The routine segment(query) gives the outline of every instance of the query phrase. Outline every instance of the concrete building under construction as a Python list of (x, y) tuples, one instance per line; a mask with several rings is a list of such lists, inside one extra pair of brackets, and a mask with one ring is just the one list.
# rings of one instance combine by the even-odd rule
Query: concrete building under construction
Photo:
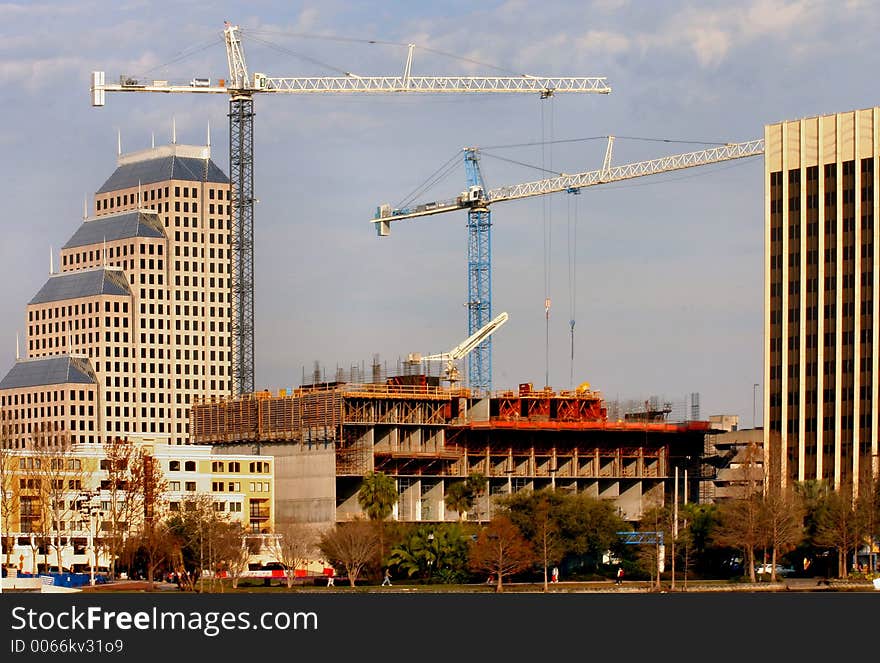
[(609, 421), (601, 393), (583, 385), (575, 391), (534, 390), (530, 384), (521, 384), (517, 391), (498, 392), (487, 398), (475, 398), (468, 390), (433, 386), (425, 375), (407, 375), (371, 383), (324, 382), (272, 393), (267, 391), (236, 398), (213, 398), (194, 403), (191, 420), (192, 442), (229, 448), (242, 447), (275, 456), (276, 477), (276, 520), (280, 523), (298, 521), (326, 523), (351, 519), (361, 513), (356, 496), (364, 474), (379, 470), (395, 478), (399, 495), (393, 518), (405, 521), (446, 521), (460, 518), (446, 508), (444, 497), (449, 485), (477, 472), (487, 477), (489, 487), (467, 519), (487, 520), (493, 513), (495, 497), (522, 490), (553, 487), (613, 501), (622, 517), (635, 521), (647, 507), (661, 502), (671, 491), (675, 468), (690, 470), (690, 495), (696, 495), (707, 421), (669, 423), (665, 411), (639, 413)]

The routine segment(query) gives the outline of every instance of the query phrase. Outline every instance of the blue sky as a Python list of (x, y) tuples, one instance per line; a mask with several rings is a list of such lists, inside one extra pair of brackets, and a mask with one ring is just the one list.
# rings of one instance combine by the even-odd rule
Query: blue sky
[[(180, 143), (203, 143), (210, 122), (215, 161), (227, 171), (227, 100), (220, 96), (108, 95), (106, 108), (90, 108), (88, 90), (90, 71), (184, 80), (197, 76), (227, 77), (222, 31), (224, 19), (241, 25), (250, 70), (280, 76), (400, 73), (410, 41), (417, 45), (412, 73), (607, 76), (611, 95), (559, 95), (550, 103), (531, 95), (259, 97), (256, 102), (256, 383), (271, 388), (296, 385), (317, 359), (329, 371), (369, 362), (375, 353), (391, 366), (408, 353), (449, 350), (466, 336), (466, 214), (456, 212), (393, 227), (391, 238), (377, 238), (369, 221), (378, 203), (397, 203), (464, 146), (493, 146), (611, 135), (686, 141), (739, 141), (760, 137), (767, 122), (875, 106), (879, 9), (875, 3), (762, 0), (727, 2), (528, 1), (490, 2), (250, 2), (133, 2), (0, 3), (0, 72), (4, 116), (0, 136), (5, 240), (0, 248), (0, 345), (6, 367), (14, 362), (15, 334), (24, 330), (24, 306), (48, 276), (50, 246), (58, 249), (78, 227), (84, 203), (114, 169), (118, 129), (126, 152), (167, 141), (174, 116)], [(699, 391), (703, 414), (733, 413), (751, 426), (753, 385), (762, 381), (763, 190), (760, 158), (589, 189), (575, 200), (563, 194), (493, 206), (494, 310), (509, 312), (510, 320), (494, 337), (495, 387), (504, 389), (527, 381), (541, 387), (545, 374), (544, 295), (551, 299), (549, 385), (559, 390), (587, 381), (610, 397), (683, 399)], [(492, 150), (494, 155), (558, 171), (575, 172), (601, 166), (604, 140)], [(699, 149), (701, 145), (619, 139), (614, 147), (616, 163)], [(489, 187), (534, 180), (540, 172), (487, 156), (481, 162)], [(454, 196), (466, 182), (463, 166), (423, 196), (428, 200)], [(569, 318), (576, 318), (575, 361), (570, 361)], [(566, 239), (576, 224), (577, 243)]]

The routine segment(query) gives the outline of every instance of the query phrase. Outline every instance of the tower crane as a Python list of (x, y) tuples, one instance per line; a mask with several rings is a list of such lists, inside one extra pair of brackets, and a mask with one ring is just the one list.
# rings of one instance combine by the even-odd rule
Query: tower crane
[(254, 147), (254, 95), (265, 93), (279, 94), (436, 93), (539, 93), (543, 99), (558, 93), (593, 93), (606, 94), (611, 91), (604, 77), (552, 77), (525, 75), (503, 77), (481, 76), (417, 76), (412, 74), (414, 44), (409, 44), (403, 75), (361, 76), (351, 73), (330, 77), (276, 77), (261, 73), (249, 73), (238, 26), (225, 22), (224, 33), (229, 76), (212, 84), (211, 78), (193, 78), (190, 82), (181, 84), (122, 76), (118, 83), (106, 83), (105, 72), (93, 71), (91, 82), (91, 101), (93, 106), (104, 106), (106, 92), (223, 94), (229, 96), (229, 161), (231, 190), (230, 223), (232, 234), (232, 311), (233, 357), (232, 361), (233, 387), (237, 394), (254, 392)]
[(451, 388), (461, 380), (456, 364), (457, 361), (467, 356), (507, 321), (509, 316), (506, 312), (502, 313), (474, 333), (457, 346), (448, 352), (423, 356), (417, 353), (411, 353), (407, 359), (408, 363), (413, 364), (430, 361), (442, 361), (446, 363), (444, 371), (444, 379), (449, 382)]
[[(485, 190), (479, 166), (479, 149), (474, 147), (463, 148), (469, 187), (453, 199), (426, 202), (402, 208), (393, 208), (387, 204), (379, 205), (372, 220), (379, 236), (389, 236), (393, 222), (461, 210), (468, 210), (468, 293), (469, 331), (491, 314), (491, 259), (489, 210), (490, 204), (562, 192), (579, 193), (583, 188), (627, 180), (640, 177), (760, 155), (764, 153), (764, 139), (759, 139), (738, 143), (729, 143), (718, 147), (615, 166), (611, 166), (614, 136), (609, 136), (602, 168), (569, 175), (564, 173), (554, 177)], [(487, 341), (471, 355), (469, 366), (469, 385), (474, 389), (485, 391), (491, 390), (491, 346)]]

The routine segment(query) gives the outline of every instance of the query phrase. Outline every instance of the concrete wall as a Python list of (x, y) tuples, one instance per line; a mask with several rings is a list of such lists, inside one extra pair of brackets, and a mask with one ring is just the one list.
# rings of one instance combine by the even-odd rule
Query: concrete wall
[[(330, 525), (336, 521), (336, 478), (335, 447), (331, 444), (320, 444), (306, 445), (278, 443), (261, 443), (260, 454), (274, 457), (275, 481), (275, 516), (276, 530), (282, 530), (287, 523), (310, 523), (320, 525)], [(251, 444), (227, 445), (215, 447), (216, 453), (246, 453), (254, 451)]]

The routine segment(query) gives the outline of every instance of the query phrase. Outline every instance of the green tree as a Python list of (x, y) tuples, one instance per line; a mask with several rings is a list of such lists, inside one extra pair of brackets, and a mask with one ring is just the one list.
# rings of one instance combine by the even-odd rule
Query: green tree
[(398, 499), (398, 495), (395, 480), (381, 472), (371, 472), (365, 475), (357, 496), (358, 502), (369, 519), (379, 521), (384, 520), (391, 514)]
[(714, 546), (714, 536), (719, 523), (719, 517), (718, 506), (714, 504), (702, 504), (688, 503), (681, 506), (681, 516), (685, 534), (684, 543), (690, 564), (695, 568), (706, 572), (717, 566), (718, 547)]
[(479, 504), (480, 498), (485, 495), (488, 487), (488, 479), (482, 474), (478, 472), (473, 472), (467, 478), (465, 483), (472, 497), (472, 504), (476, 505), (477, 519), (480, 519), (480, 514)]
[(463, 527), (457, 523), (450, 524), (424, 525), (412, 527), (399, 544), (392, 548), (388, 561), (390, 565), (396, 566), (398, 570), (410, 578), (417, 577), (424, 580), (446, 582), (460, 582), (465, 579), (467, 566), (469, 537)]
[(537, 491), (520, 491), (501, 501), (501, 506), (507, 509), (509, 517), (532, 544), (543, 570), (544, 591), (548, 591), (548, 571), (550, 566), (561, 561), (567, 551), (566, 541), (563, 537), (560, 524), (563, 512), (562, 507), (570, 496), (550, 489)]
[(824, 480), (807, 480), (802, 482), (797, 482), (793, 485), (795, 493), (799, 497), (804, 513), (804, 527), (805, 537), (797, 550), (797, 555), (801, 560), (802, 569), (806, 570), (812, 566), (814, 561), (825, 548), (816, 542), (816, 537), (820, 521), (824, 518), (824, 513), (828, 507), (827, 498), (830, 488)]
[(444, 500), (446, 508), (457, 513), (460, 521), (465, 519), (468, 512), (472, 510), (474, 501), (473, 495), (464, 480), (450, 484), (447, 489)]
[(387, 549), (385, 530), (385, 521), (392, 512), (394, 506), (398, 500), (397, 486), (393, 478), (381, 472), (371, 472), (365, 475), (357, 496), (358, 502), (361, 507), (375, 528), (378, 544), (376, 564), (379, 568), (384, 565)]
[(626, 523), (619, 516), (610, 502), (593, 498), (582, 494), (572, 494), (547, 489), (540, 491), (520, 491), (503, 499), (500, 504), (511, 519), (539, 552), (546, 548), (546, 561), (546, 567), (569, 556), (588, 558), (595, 567), (605, 552), (620, 545), (617, 532), (626, 529)]
[[(447, 487), (444, 501), (447, 508), (458, 513), (460, 521), (465, 519), (467, 513), (473, 510), (479, 498), (484, 495), (488, 485), (488, 480), (480, 473), (473, 473), (464, 480), (452, 483)], [(478, 520), (480, 514), (477, 512)]]

